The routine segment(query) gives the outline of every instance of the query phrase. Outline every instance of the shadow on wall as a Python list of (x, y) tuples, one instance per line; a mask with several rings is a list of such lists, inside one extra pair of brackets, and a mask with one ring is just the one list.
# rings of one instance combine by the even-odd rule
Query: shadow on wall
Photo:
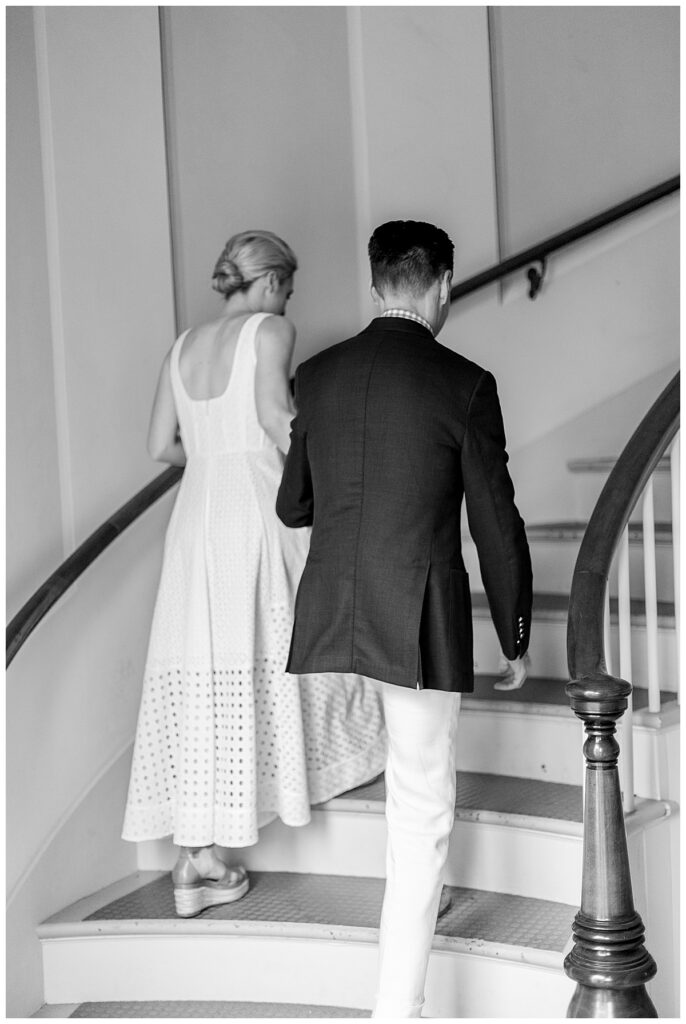
[(583, 474), (574, 473), (567, 467), (570, 460), (618, 456), (642, 418), (679, 368), (678, 362), (672, 362), (634, 385), (568, 421), (532, 443), (511, 452), (511, 470), (514, 477), (520, 511), (528, 524), (575, 519), (587, 521), (608, 474), (601, 473)]

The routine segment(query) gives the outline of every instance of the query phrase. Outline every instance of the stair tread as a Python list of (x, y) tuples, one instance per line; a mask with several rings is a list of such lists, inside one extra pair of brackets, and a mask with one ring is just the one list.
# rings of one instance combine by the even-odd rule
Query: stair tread
[(65, 1014), (73, 1018), (144, 1018), (153, 1017), (176, 1018), (198, 1017), (203, 1018), (292, 1018), (357, 1018), (370, 1017), (371, 1011), (340, 1007), (305, 1004), (223, 1001), (141, 1001), (85, 1002), (78, 1005), (71, 1013)]
[[(538, 619), (566, 621), (569, 607), (569, 594), (536, 591), (533, 596), (533, 619)], [(475, 591), (472, 595), (472, 607), (475, 617), (485, 617), (490, 615), (488, 602), (485, 592)], [(662, 626), (674, 625), (674, 602), (664, 601), (657, 601), (658, 619)], [(645, 601), (640, 598), (631, 598), (631, 619), (633, 625), (645, 625)], [(618, 605), (617, 597), (611, 597), (610, 602), (611, 617), (616, 620)]]
[[(525, 778), (473, 772), (459, 771), (457, 775), (456, 811), (458, 817), (471, 817), (467, 812), (476, 812), (475, 817), (485, 810), (510, 815), (521, 815), (577, 822), (582, 822), (582, 786)], [(337, 800), (368, 802), (383, 802), (385, 798), (385, 786), (384, 775), (331, 801), (328, 806), (335, 806)]]
[[(526, 707), (532, 707), (537, 705), (554, 706), (573, 714), (565, 690), (568, 680), (545, 677), (528, 677), (523, 686), (519, 690), (499, 691), (494, 689), (493, 684), (499, 680), (500, 676), (486, 673), (475, 675), (474, 692), (463, 697), (462, 708), (464, 710), (481, 706), (496, 706), (513, 703)], [(648, 690), (635, 685), (632, 694), (632, 704), (634, 712), (648, 708)], [(675, 700), (675, 692), (661, 689), (660, 694), (662, 706)]]
[[(587, 457), (567, 460), (567, 467), (570, 472), (608, 472), (612, 470), (618, 461), (618, 456), (591, 456)], [(655, 471), (660, 472), (666, 472), (670, 470), (671, 463), (669, 456), (663, 456), (659, 461), (656, 467)]]
[[(370, 929), (378, 928), (385, 881), (377, 878), (281, 872), (250, 871), (251, 887), (247, 895), (235, 903), (207, 909), (193, 922), (207, 924), (213, 921), (272, 922)], [(577, 907), (552, 901), (446, 885), (451, 898), (450, 906), (437, 922), (436, 935), (560, 952), (568, 941)], [(90, 922), (161, 921), (180, 922), (175, 912), (171, 874), (165, 873), (102, 907), (83, 919)]]
[[(584, 520), (563, 520), (531, 524), (527, 523), (526, 532), (528, 540), (545, 540), (568, 539), (580, 540), (585, 533), (588, 523)], [(655, 523), (655, 535), (657, 543), (670, 543), (672, 538), (672, 522), (661, 521)], [(643, 540), (643, 525), (639, 522), (629, 524), (629, 541)]]

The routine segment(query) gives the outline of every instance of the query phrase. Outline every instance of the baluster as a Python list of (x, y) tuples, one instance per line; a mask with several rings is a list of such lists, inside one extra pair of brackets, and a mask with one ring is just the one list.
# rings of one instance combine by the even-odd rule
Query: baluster
[[(618, 570), (618, 615), (619, 637), (619, 669), (621, 678), (631, 683), (632, 679), (631, 624), (630, 591), (629, 530), (628, 524), (623, 531), (619, 547)], [(634, 811), (633, 778), (633, 716), (631, 690), (627, 699), (627, 705), (622, 724), (622, 758), (620, 766), (624, 809), (626, 814)]]
[[(653, 476), (651, 477), (644, 491), (642, 512), (643, 518), (643, 548), (645, 595), (646, 645), (649, 712), (660, 712), (660, 696), (658, 654), (658, 629), (656, 559)], [(626, 679), (623, 672), (620, 668), (620, 675)]]
[(680, 434), (677, 434), (670, 453), (671, 475), (672, 521), (672, 533), (674, 585), (675, 637), (676, 648), (677, 698), (680, 699), (680, 619), (679, 615), (680, 601)]
[[(613, 661), (612, 642), (610, 586), (610, 575), (608, 574), (605, 590), (603, 628), (605, 665), (607, 673), (611, 676)], [(584, 770), (582, 789), (583, 805), (585, 808), (586, 792), (586, 773)], [(586, 741), (586, 733), (585, 724), (582, 720), (582, 742)]]
[(567, 1017), (598, 1018), (658, 1017), (645, 986), (658, 969), (644, 945), (644, 925), (634, 907), (617, 763), (619, 747), (614, 735), (617, 721), (628, 704), (631, 686), (623, 680), (604, 676), (597, 679), (584, 678), (572, 682), (566, 686), (572, 709), (584, 723), (587, 737), (584, 747), (586, 762), (586, 796), (584, 808), (583, 870), (581, 907), (573, 925), (574, 946), (564, 963), (566, 974), (578, 984), (567, 1012)]
[(605, 664), (607, 673), (611, 675), (613, 670), (612, 636), (611, 629), (610, 581), (609, 575), (605, 591), (604, 617), (603, 622), (604, 650)]

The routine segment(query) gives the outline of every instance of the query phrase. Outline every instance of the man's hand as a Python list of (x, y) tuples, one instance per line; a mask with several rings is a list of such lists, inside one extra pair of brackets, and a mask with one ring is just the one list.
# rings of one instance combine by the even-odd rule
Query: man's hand
[(501, 691), (515, 690), (521, 688), (528, 675), (530, 664), (529, 654), (526, 654), (522, 657), (511, 661), (503, 657), (501, 660), (501, 664), (499, 673), (502, 677), (502, 681), (494, 683), (494, 689)]

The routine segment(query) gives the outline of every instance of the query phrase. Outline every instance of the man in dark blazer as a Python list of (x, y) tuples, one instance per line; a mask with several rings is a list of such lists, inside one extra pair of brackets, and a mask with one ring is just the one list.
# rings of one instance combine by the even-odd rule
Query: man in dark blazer
[(381, 922), (379, 984), (373, 1017), (419, 1017), (424, 999), (424, 983), (442, 885), (442, 876), (454, 814), (456, 725), (461, 693), (473, 691), (472, 623), (469, 584), (461, 552), (461, 509), (463, 497), (495, 628), (515, 684), (523, 680), (531, 617), (532, 577), (528, 545), (508, 471), (504, 429), (493, 375), (434, 340), (449, 315), (454, 246), (443, 230), (428, 224), (399, 220), (378, 227), (369, 242), (373, 298), (381, 313), (359, 334), (316, 355), (298, 368), (295, 385), (297, 411), (277, 503), (277, 514), (288, 527), (312, 526), (311, 547), (298, 591), (288, 671), (298, 674), (330, 672), (357, 673), (379, 681), (390, 743), (386, 773), (388, 841), (386, 889)]

